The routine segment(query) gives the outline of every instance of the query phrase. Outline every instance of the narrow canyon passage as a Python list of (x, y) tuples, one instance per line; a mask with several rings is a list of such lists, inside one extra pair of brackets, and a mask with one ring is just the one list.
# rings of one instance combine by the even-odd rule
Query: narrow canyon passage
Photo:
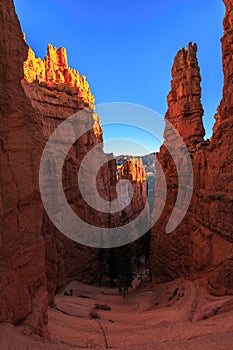
[[(16, 13), (13, 0), (5, 0), (0, 3), (0, 265), (0, 350), (39, 350), (104, 349), (108, 348), (134, 350), (232, 350), (233, 336), (233, 117), (233, 0), (224, 0), (225, 12), (223, 23), (222, 51), (224, 82), (222, 98), (216, 113), (212, 136), (207, 140), (203, 122), (202, 89), (197, 44), (191, 42), (177, 53), (173, 62), (171, 86), (167, 99), (168, 108), (165, 117), (164, 139), (158, 152), (132, 157), (125, 154), (118, 156), (104, 152), (102, 117), (96, 111), (95, 99), (85, 76), (69, 66), (66, 49), (49, 44), (44, 58), (39, 58), (27, 42)], [(44, 152), (54, 132), (57, 136), (54, 143), (61, 152)], [(82, 220), (75, 222), (75, 233), (83, 240), (73, 239), (71, 219), (75, 216)], [(122, 229), (121, 234), (115, 234), (110, 244), (105, 246), (109, 233), (117, 233)], [(73, 125), (67, 132), (61, 127), (71, 120)], [(155, 223), (152, 218), (158, 207), (161, 211)], [(178, 142), (172, 131), (174, 127), (182, 142)], [(119, 210), (113, 211), (115, 202), (122, 205)], [(80, 221), (85, 223), (88, 229), (84, 231)], [(97, 150), (92, 157), (88, 158), (93, 149)], [(94, 187), (98, 196), (92, 196)], [(45, 172), (48, 182), (43, 183)], [(96, 198), (101, 198), (102, 208)], [(61, 186), (62, 196), (57, 195)], [(65, 230), (60, 229), (65, 221)], [(167, 226), (172, 228), (168, 235)], [(83, 172), (79, 179), (80, 167)], [(84, 199), (82, 188), (86, 190)]]

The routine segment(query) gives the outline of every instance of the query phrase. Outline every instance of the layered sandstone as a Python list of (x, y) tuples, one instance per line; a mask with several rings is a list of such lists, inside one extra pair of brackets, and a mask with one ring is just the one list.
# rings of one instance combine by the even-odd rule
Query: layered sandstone
[[(224, 1), (226, 8), (226, 15), (224, 21), (224, 35), (222, 39), (224, 81), (223, 98), (219, 107), (213, 134), (211, 141), (203, 141), (204, 132), (201, 118), (202, 112), (200, 97), (200, 79), (196, 56), (196, 46), (190, 44), (188, 50), (184, 49), (180, 51), (175, 59), (172, 71), (173, 78), (171, 91), (168, 97), (168, 110), (166, 117), (176, 128), (182, 137), (190, 152), (193, 164), (194, 182), (192, 200), (188, 211), (182, 223), (170, 234), (165, 234), (166, 225), (174, 207), (179, 187), (176, 166), (165, 146), (162, 146), (157, 156), (165, 174), (167, 183), (167, 198), (164, 211), (153, 230), (153, 234), (151, 264), (155, 281), (162, 281), (172, 280), (181, 276), (191, 279), (198, 279), (208, 288), (210, 292), (217, 295), (233, 294), (233, 248), (232, 244), (233, 208), (232, 192), (233, 188), (233, 150), (231, 146), (233, 141), (233, 132), (232, 125), (233, 111), (232, 86), (231, 81), (233, 65), (232, 57), (233, 27), (232, 19), (233, 13), (233, 1)], [(182, 163), (182, 153), (177, 146), (176, 156)], [(161, 174), (158, 170), (157, 178), (158, 184), (161, 179)], [(155, 198), (162, 198), (158, 188)], [(169, 144), (169, 133), (165, 133), (165, 139)], [(181, 101), (189, 101), (187, 114), (187, 105)], [(188, 92), (180, 85), (189, 87)]]

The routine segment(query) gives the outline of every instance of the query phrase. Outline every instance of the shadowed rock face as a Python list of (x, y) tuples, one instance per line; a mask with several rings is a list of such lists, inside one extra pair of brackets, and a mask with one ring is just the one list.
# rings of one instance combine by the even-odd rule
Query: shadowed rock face
[[(233, 62), (232, 58), (233, 50), (233, 1), (224, 1), (226, 8), (226, 15), (224, 21), (224, 35), (222, 40), (224, 82), (223, 97), (218, 112), (211, 141), (203, 141), (204, 132), (201, 118), (202, 110), (200, 99), (200, 79), (196, 56), (196, 46), (190, 44), (188, 50), (184, 49), (180, 51), (175, 59), (172, 71), (173, 78), (171, 91), (168, 97), (168, 110), (166, 117), (177, 129), (184, 140), (190, 152), (192, 158), (194, 175), (194, 191), (190, 207), (182, 223), (171, 234), (165, 235), (165, 227), (174, 206), (178, 190), (178, 183), (175, 165), (165, 146), (162, 146), (157, 156), (166, 176), (168, 193), (165, 208), (159, 221), (153, 229), (151, 264), (155, 280), (160, 282), (174, 279), (181, 276), (191, 279), (200, 279), (210, 292), (217, 295), (233, 294), (233, 237), (232, 233), (233, 221), (233, 146), (233, 113), (232, 82)], [(165, 138), (169, 137), (165, 129)], [(188, 101), (188, 114), (187, 105), (185, 101)]]
[(5, 0), (0, 3), (0, 29), (1, 33), (0, 52), (0, 141), (0, 244), (0, 322), (8, 322), (17, 324), (26, 320), (37, 333), (46, 336), (47, 310), (48, 301), (45, 270), (45, 248), (42, 236), (42, 227), (43, 211), (40, 199), (38, 181), (38, 171), (40, 158), (43, 147), (42, 138), (41, 123), (36, 117), (30, 102), (26, 97), (20, 84), (23, 74), (23, 63), (27, 56), (27, 49), (14, 8), (12, 0)]

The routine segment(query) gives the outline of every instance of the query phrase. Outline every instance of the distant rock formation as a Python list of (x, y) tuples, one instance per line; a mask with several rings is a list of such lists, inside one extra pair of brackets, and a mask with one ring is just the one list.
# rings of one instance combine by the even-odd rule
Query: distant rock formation
[[(145, 206), (147, 198), (147, 188), (146, 179), (145, 168), (142, 164), (142, 159), (136, 159), (131, 161), (127, 160), (120, 168), (120, 180), (129, 180), (133, 186), (134, 194), (132, 200), (130, 204), (130, 211), (128, 215), (129, 221), (133, 219), (138, 216)], [(149, 221), (149, 207), (148, 210), (148, 219)]]
[(121, 168), (123, 164), (127, 161), (135, 162), (135, 160), (140, 159), (144, 168), (144, 170), (146, 177), (146, 188), (148, 199), (150, 210), (152, 212), (154, 205), (154, 193), (156, 177), (155, 162), (156, 157), (155, 153), (151, 153), (151, 154), (140, 156), (133, 157), (128, 155), (122, 155), (114, 157), (116, 158), (116, 159), (118, 171), (119, 176), (120, 176)]
[(135, 160), (132, 161), (128, 160), (122, 165), (120, 175), (120, 179), (126, 179), (130, 180), (134, 182), (145, 182), (146, 180), (145, 168), (142, 163), (142, 159), (137, 159), (134, 161)]
[[(153, 229), (151, 264), (154, 280), (158, 282), (168, 281), (183, 276), (189, 279), (197, 279), (213, 294), (218, 295), (233, 294), (233, 199), (232, 195), (233, 187), (233, 97), (232, 77), (233, 65), (232, 55), (233, 27), (233, 1), (224, 1), (226, 8), (226, 15), (224, 21), (224, 35), (222, 39), (224, 82), (223, 97), (216, 118), (213, 135), (210, 141), (203, 141), (204, 131), (201, 117), (203, 113), (200, 98), (200, 78), (196, 55), (196, 45), (189, 44), (188, 48), (177, 53), (172, 70), (173, 79), (170, 93), (168, 97), (168, 110), (166, 117), (176, 128), (184, 140), (190, 152), (193, 164), (194, 178), (194, 191), (190, 207), (182, 223), (170, 234), (165, 234), (165, 228), (177, 198), (178, 184), (176, 167), (164, 144), (157, 156), (165, 174), (167, 183), (167, 198), (165, 208), (159, 220)], [(165, 139), (169, 138), (169, 133), (165, 131)], [(158, 172), (157, 177), (159, 183), (159, 176)]]

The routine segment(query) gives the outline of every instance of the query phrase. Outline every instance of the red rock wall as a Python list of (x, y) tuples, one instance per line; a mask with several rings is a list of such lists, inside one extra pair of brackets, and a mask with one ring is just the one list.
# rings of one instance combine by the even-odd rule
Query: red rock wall
[[(201, 118), (203, 114), (200, 99), (200, 79), (196, 56), (196, 46), (190, 44), (188, 50), (184, 49), (178, 53), (175, 59), (172, 74), (173, 78), (171, 91), (168, 97), (168, 110), (166, 117), (177, 129), (183, 138), (190, 152), (192, 158), (194, 175), (194, 191), (190, 207), (182, 223), (170, 234), (165, 234), (165, 228), (175, 203), (178, 187), (177, 174), (174, 163), (164, 145), (161, 148), (157, 158), (163, 168), (167, 182), (167, 198), (165, 208), (159, 220), (153, 229), (151, 264), (155, 281), (161, 282), (174, 279), (183, 276), (190, 279), (199, 279), (208, 289), (212, 293), (218, 295), (233, 294), (233, 247), (232, 243), (233, 237), (232, 231), (233, 223), (233, 200), (232, 196), (233, 186), (233, 122), (232, 75), (233, 63), (232, 59), (233, 47), (233, 1), (223, 1), (226, 5), (226, 16), (224, 20), (224, 35), (222, 39), (224, 82), (223, 97), (216, 118), (213, 136), (210, 141), (203, 141), (204, 132)], [(165, 132), (165, 137), (169, 139), (169, 134)], [(161, 195), (157, 192), (157, 198)]]
[[(77, 71), (68, 68), (67, 56), (65, 49), (57, 49), (50, 45), (48, 47), (48, 53), (44, 61), (36, 57), (30, 48), (28, 58), (24, 65), (24, 77), (22, 84), (25, 94), (30, 100), (35, 111), (36, 117), (43, 124), (42, 128), (43, 140), (45, 144), (55, 128), (61, 124), (66, 118), (85, 107), (93, 107), (94, 99), (87, 82), (83, 86), (79, 83), (85, 79), (80, 77)], [(55, 228), (45, 214), (43, 222), (43, 233), (46, 243), (46, 259), (48, 287), (50, 298), (50, 302), (52, 302), (54, 293), (62, 288), (74, 279), (89, 283), (93, 283), (97, 277), (98, 264), (97, 263), (98, 250), (80, 245), (67, 238)], [(94, 113), (92, 113), (93, 123), (93, 129), (81, 137), (71, 149), (66, 158), (63, 174), (63, 184), (68, 202), (81, 218), (85, 221), (100, 227), (108, 227), (109, 223), (109, 214), (100, 213), (93, 209), (89, 208), (81, 196), (78, 184), (78, 170), (82, 160), (92, 148), (102, 142), (102, 130), (99, 123), (99, 117)], [(114, 161), (100, 169), (97, 183), (99, 191), (108, 199), (110, 198), (110, 185), (116, 186), (116, 166)], [(64, 80), (68, 73), (78, 78), (75, 84), (71, 84), (71, 80)], [(38, 66), (45, 74), (39, 73), (39, 80), (38, 77)], [(104, 156), (101, 144), (100, 146), (100, 155)], [(106, 162), (108, 162), (109, 157), (105, 154)], [(89, 165), (88, 173), (94, 163)], [(93, 159), (93, 162), (98, 162), (98, 159)], [(51, 79), (52, 76), (57, 78)]]
[(45, 252), (44, 241), (42, 237), (42, 224), (43, 212), (40, 198), (38, 182), (38, 168), (43, 145), (42, 140), (41, 123), (36, 117), (30, 102), (26, 97), (20, 84), (23, 74), (23, 63), (27, 56), (27, 49), (14, 8), (12, 0), (5, 0), (0, 2), (0, 30), (1, 34), (0, 47), (0, 158), (1, 165), (0, 170), (0, 322), (8, 322), (16, 324), (26, 321), (34, 331), (42, 335), (48, 335), (46, 330), (48, 301), (45, 270)]
[[(42, 335), (48, 335), (46, 328), (48, 301), (52, 302), (54, 293), (74, 278), (91, 283), (95, 279), (98, 266), (96, 262), (97, 250), (81, 246), (66, 238), (53, 226), (44, 212), (40, 197), (38, 182), (41, 155), (46, 142), (53, 131), (64, 119), (86, 106), (93, 106), (94, 98), (84, 77), (80, 77), (77, 71), (68, 68), (65, 49), (56, 50), (50, 45), (45, 61), (36, 58), (32, 51), (25, 43), (12, 2), (10, 0), (0, 4), (1, 31), (2, 35), (0, 61), (1, 59), (1, 103), (0, 136), (1, 145), (0, 154), (1, 159), (0, 182), (0, 220), (1, 224), (0, 247), (0, 321), (18, 324), (26, 320), (33, 330)], [(82, 199), (77, 186), (77, 170), (82, 159), (91, 148), (102, 141), (102, 130), (99, 123), (99, 117), (93, 112), (93, 130), (83, 136), (71, 149), (65, 161), (63, 180), (66, 195), (69, 203), (86, 220), (99, 226), (109, 224), (109, 214), (103, 215), (89, 210)], [(99, 190), (109, 198), (113, 198), (116, 181), (116, 163), (112, 161), (100, 170)], [(105, 155), (107, 163), (110, 156)]]
[[(79, 77), (78, 72), (68, 67), (67, 55), (65, 49), (56, 50), (53, 46), (49, 45), (47, 55), (44, 61), (37, 57), (29, 47), (28, 57), (24, 65), (24, 77), (22, 84), (25, 94), (30, 100), (35, 111), (36, 118), (43, 123), (42, 131), (44, 145), (55, 128), (68, 117), (85, 107), (93, 108), (94, 98), (87, 83), (80, 85), (84, 78)], [(107, 200), (115, 199), (116, 195), (115, 187), (117, 180), (116, 175), (117, 171), (115, 160), (108, 162), (109, 156), (104, 154), (102, 147), (102, 131), (99, 118), (94, 112), (93, 117), (93, 129), (81, 137), (71, 149), (66, 159), (63, 174), (63, 184), (67, 199), (73, 210), (77, 211), (77, 215), (90, 224), (100, 227), (114, 227), (132, 220), (140, 213), (144, 206), (146, 198), (146, 189), (145, 174), (138, 164), (135, 174), (136, 178), (130, 177), (128, 172), (127, 177), (132, 181), (135, 193), (132, 202), (126, 209), (124, 213), (119, 212), (112, 215), (102, 213), (88, 207), (80, 193), (77, 180), (79, 167), (83, 159), (93, 147), (99, 145), (99, 156), (106, 158), (106, 164), (100, 168), (97, 178), (97, 186), (101, 196)], [(97, 280), (98, 272), (98, 250), (82, 246), (68, 239), (53, 226), (45, 214), (43, 224), (43, 233), (46, 243), (47, 276), (50, 302), (52, 302), (54, 293), (73, 279), (78, 279), (84, 282), (92, 283)], [(93, 164), (88, 164), (88, 173), (98, 160), (93, 158)], [(77, 80), (67, 79), (67, 75), (72, 75)]]

